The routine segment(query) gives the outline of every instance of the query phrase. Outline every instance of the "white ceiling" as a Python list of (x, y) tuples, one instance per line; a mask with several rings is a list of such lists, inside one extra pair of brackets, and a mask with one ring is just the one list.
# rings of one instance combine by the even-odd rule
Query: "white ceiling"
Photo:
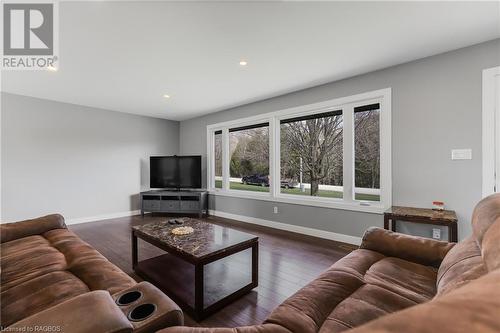
[[(2, 91), (107, 109), (177, 120), (182, 120), (390, 66), (500, 37), (500, 2), (145, 2), (141, 1), (131, 2), (61, 2), (60, 7), (60, 63), (58, 71), (2, 71)], [(248, 60), (248, 67), (239, 66), (240, 59)], [(170, 99), (162, 98), (169, 93)]]

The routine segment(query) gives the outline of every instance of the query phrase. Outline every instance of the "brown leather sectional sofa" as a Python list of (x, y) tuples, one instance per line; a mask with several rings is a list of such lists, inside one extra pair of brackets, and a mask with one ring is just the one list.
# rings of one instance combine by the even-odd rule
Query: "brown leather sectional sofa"
[(326, 333), (335, 332), (364, 333), (441, 332), (487, 333), (500, 332), (500, 194), (483, 199), (475, 208), (472, 219), (473, 235), (457, 244), (404, 235), (377, 228), (368, 229), (359, 248), (337, 262), (327, 271), (287, 300), (272, 312), (265, 322), (260, 325), (236, 328), (206, 328), (172, 327), (159, 331), (163, 333)]
[[(60, 326), (64, 332), (152, 332), (158, 328), (179, 325), (159, 331), (165, 333), (312, 333), (344, 332), (355, 333), (444, 332), (500, 332), (500, 194), (483, 199), (475, 208), (472, 219), (473, 235), (457, 244), (404, 235), (377, 228), (370, 228), (365, 234), (360, 247), (336, 263), (328, 270), (273, 311), (262, 325), (234, 328), (199, 328), (183, 327), (182, 312), (171, 300), (150, 284), (143, 282), (138, 284), (67, 229), (61, 216), (53, 215), (39, 219), (1, 226), (2, 277), (1, 303), (2, 325), (12, 330), (35, 325)], [(130, 317), (132, 310), (149, 303), (157, 305), (152, 315), (143, 320), (133, 321)], [(129, 291), (140, 292), (137, 301)], [(148, 309), (143, 309), (138, 315), (146, 315)]]
[(1, 327), (11, 332), (48, 331), (73, 333), (86, 332), (151, 332), (169, 326), (183, 324), (183, 315), (178, 306), (154, 286), (146, 282), (137, 283), (86, 243), (66, 228), (63, 217), (59, 215), (51, 215), (41, 218), (14, 223), (0, 225), (1, 247), (1, 291), (0, 295), (1, 313)]

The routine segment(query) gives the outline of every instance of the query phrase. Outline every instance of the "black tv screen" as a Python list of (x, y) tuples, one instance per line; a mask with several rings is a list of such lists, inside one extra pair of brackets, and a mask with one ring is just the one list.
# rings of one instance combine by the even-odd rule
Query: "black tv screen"
[(155, 156), (150, 158), (150, 188), (201, 188), (201, 156)]

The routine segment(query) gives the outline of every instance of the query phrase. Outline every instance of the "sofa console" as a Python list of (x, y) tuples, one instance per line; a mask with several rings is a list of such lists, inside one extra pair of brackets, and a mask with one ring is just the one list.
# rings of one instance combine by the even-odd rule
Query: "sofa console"
[(140, 193), (141, 199), (141, 215), (144, 216), (144, 213), (149, 212), (153, 213), (157, 212), (164, 213), (197, 213), (201, 218), (204, 212), (208, 215), (208, 192), (205, 190), (174, 191), (164, 190), (152, 190)]

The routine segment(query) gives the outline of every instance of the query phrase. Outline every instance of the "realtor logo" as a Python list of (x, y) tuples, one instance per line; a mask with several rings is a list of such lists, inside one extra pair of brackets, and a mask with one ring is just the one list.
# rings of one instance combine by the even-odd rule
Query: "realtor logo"
[(3, 50), (2, 69), (40, 69), (53, 68), (57, 59), (55, 52), (56, 48), (56, 3), (52, 2), (23, 3), (18, 2), (14, 3), (3, 3)]

